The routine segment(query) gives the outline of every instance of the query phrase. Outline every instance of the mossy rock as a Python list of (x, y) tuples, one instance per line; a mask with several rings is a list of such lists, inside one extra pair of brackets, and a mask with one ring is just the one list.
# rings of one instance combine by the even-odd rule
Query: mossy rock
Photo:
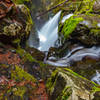
[(26, 100), (26, 98), (29, 99), (30, 99), (30, 97), (36, 92), (34, 92), (37, 87), (36, 88), (36, 84), (37, 80), (33, 77), (35, 76), (32, 76), (28, 73), (23, 70), (20, 66), (14, 65), (16, 66), (12, 65), (10, 65), (8, 66), (3, 64), (1, 65), (0, 66), (0, 70), (1, 74), (0, 75), (0, 79), (4, 82), (0, 82), (0, 100), (10, 100), (8, 99), (13, 100)]
[(57, 68), (57, 70), (55, 70), (55, 71), (52, 75), (50, 79), (48, 79), (47, 86), (48, 91), (52, 100), (80, 100), (80, 99), (84, 100), (82, 99), (87, 100), (99, 100), (97, 99), (96, 98), (95, 96), (94, 98), (94, 94), (98, 91), (100, 91), (100, 89), (96, 86), (99, 86), (81, 76), (69, 69), (65, 68)]
[(60, 47), (58, 48), (51, 48), (48, 53), (46, 61), (47, 63), (53, 65), (57, 67), (59, 66), (62, 67), (66, 67), (71, 69), (75, 72), (90, 80), (96, 75), (96, 72), (97, 70), (100, 71), (100, 58), (99, 53), (100, 49), (99, 46), (86, 47), (77, 43), (75, 43), (76, 41), (72, 43), (72, 41), (68, 41)]
[[(36, 51), (36, 49), (34, 50), (33, 48), (33, 52), (31, 47), (28, 51), (28, 47), (27, 50), (21, 49), (23, 48), (19, 48), (17, 49), (16, 50), (17, 54), (21, 55), (20, 56), (25, 69), (26, 70), (28, 70), (26, 71), (33, 75), (37, 78), (41, 78), (45, 80), (47, 80), (48, 76), (49, 78), (52, 72), (55, 68), (55, 66), (53, 66), (46, 64), (43, 62), (44, 54), (43, 55), (40, 51)], [(34, 57), (34, 52), (36, 52), (38, 54), (40, 55), (35, 55)]]
[(73, 18), (73, 15), (72, 17), (65, 21), (64, 24), (64, 25), (61, 32), (63, 33), (65, 37), (67, 37), (74, 31), (77, 26), (78, 23), (79, 25), (79, 22), (83, 21), (83, 18), (81, 17), (77, 18)]
[(15, 44), (19, 45), (22, 41), (24, 45), (24, 43), (25, 43), (30, 33), (32, 25), (32, 20), (31, 18), (29, 9), (24, 5), (16, 5), (16, 9), (14, 8), (8, 13), (5, 19), (0, 19), (0, 28), (1, 26), (0, 33), (0, 41), (7, 44), (7, 43), (10, 44)]
[(91, 45), (96, 45), (100, 43), (100, 15), (96, 14), (87, 14), (89, 15), (85, 14), (80, 14), (82, 15), (74, 15), (65, 21), (64, 24), (60, 24), (59, 27), (59, 31), (60, 35), (61, 33), (63, 34), (65, 38), (69, 40), (70, 39), (74, 41), (79, 41), (84, 44), (86, 45), (93, 46)]
[(11, 78), (17, 81), (21, 81), (24, 80), (34, 82), (36, 82), (36, 79), (32, 76), (26, 72), (21, 68), (17, 66), (15, 66), (14, 71), (12, 70), (11, 74)]
[[(75, 9), (74, 13), (75, 14), (64, 22), (65, 23), (60, 22), (59, 27), (59, 34), (61, 33), (63, 34), (65, 38), (71, 39), (75, 41), (79, 41), (83, 43), (83, 44), (90, 45), (90, 46), (93, 45), (99, 44), (100, 40), (99, 42), (100, 38), (99, 40), (100, 36), (99, 37), (100, 32), (100, 17), (99, 13), (95, 14), (92, 13), (96, 13), (94, 11), (94, 6), (96, 6), (97, 2), (99, 3), (100, 1), (98, 0), (99, 1), (93, 0), (91, 3), (91, 0), (84, 0), (82, 1), (76, 1), (77, 4), (79, 2), (79, 6), (77, 5), (77, 9)], [(61, 20), (66, 13), (66, 11), (62, 12)]]
[(45, 54), (44, 53), (40, 51), (35, 48), (28, 47), (27, 46), (26, 51), (30, 53), (32, 57), (33, 56), (36, 60), (40, 61), (43, 61), (45, 56)]
[(30, 2), (32, 0), (13, 0), (14, 3), (19, 4), (24, 4), (26, 2)]
[(76, 0), (72, 1), (74, 0), (69, 0), (65, 3), (64, 2), (66, 1), (64, 0), (51, 0), (51, 4), (48, 6), (48, 10), (49, 9), (59, 4), (63, 3), (65, 4), (62, 4), (60, 7), (59, 5), (56, 9), (52, 10), (56, 13), (61, 10), (65, 11), (67, 13), (73, 13), (71, 12), (80, 13), (91, 12), (96, 13), (100, 13), (100, 9), (99, 4), (100, 0), (91, 0), (93, 1), (89, 0), (82, 0), (84, 1), (78, 0)]

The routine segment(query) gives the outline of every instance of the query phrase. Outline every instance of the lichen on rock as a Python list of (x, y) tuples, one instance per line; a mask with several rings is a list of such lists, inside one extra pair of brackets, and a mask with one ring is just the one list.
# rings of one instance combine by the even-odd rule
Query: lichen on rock
[[(48, 79), (47, 85), (48, 91), (50, 94), (52, 100), (81, 100), (79, 99), (88, 100), (94, 100), (94, 99), (97, 100), (96, 97), (95, 97), (94, 96), (95, 92), (98, 92), (93, 90), (97, 90), (96, 89), (92, 89), (97, 86), (97, 85), (81, 76), (69, 69), (65, 68), (57, 68), (57, 69), (52, 75), (50, 79)], [(99, 92), (100, 90), (100, 89), (98, 90)]]
[[(24, 5), (23, 4), (21, 5), (16, 5), (16, 9), (14, 8), (7, 14), (6, 18), (0, 19), (0, 25), (1, 29), (0, 30), (0, 34), (1, 42), (7, 43), (9, 40), (10, 44), (12, 44), (10, 43), (14, 44), (16, 40), (20, 40), (16, 42), (16, 44), (20, 44), (21, 42), (25, 43), (30, 33), (32, 25), (32, 20), (31, 18), (29, 9)], [(1, 37), (6, 38), (5, 41), (1, 39), (3, 38)]]
[(18, 35), (21, 30), (21, 25), (20, 27), (17, 23), (13, 23), (13, 24), (8, 25), (10, 26), (5, 26), (4, 29), (4, 34), (10, 36), (14, 36)]
[[(20, 98), (16, 100), (25, 100), (23, 99), (27, 98), (29, 99), (33, 93), (36, 88), (37, 88), (36, 86), (36, 82), (37, 80), (33, 77), (35, 76), (32, 76), (28, 73), (24, 71), (21, 67), (16, 65), (14, 66), (15, 65), (10, 65), (8, 66), (4, 64), (0, 65), (0, 72), (1, 70), (0, 80), (3, 80), (1, 81), (0, 82), (0, 100), (8, 100), (10, 99), (15, 100), (15, 98)], [(6, 68), (6, 72), (5, 70)]]

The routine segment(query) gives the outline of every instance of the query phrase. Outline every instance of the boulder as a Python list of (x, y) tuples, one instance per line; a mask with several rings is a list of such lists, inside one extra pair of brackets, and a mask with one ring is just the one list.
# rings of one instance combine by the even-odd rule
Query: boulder
[(100, 43), (100, 15), (96, 14), (87, 14), (89, 15), (85, 14), (82, 14), (78, 15), (74, 15), (68, 19), (62, 24), (60, 24), (59, 29), (59, 33), (60, 33), (64, 34), (65, 38), (69, 39), (67, 40), (75, 41), (75, 42), (79, 41), (84, 44), (89, 46), (96, 45)]
[[(75, 73), (71, 70), (66, 68), (57, 68), (57, 70), (55, 70), (55, 71), (52, 75), (50, 79), (48, 79), (47, 86), (47, 88), (51, 98), (51, 100), (98, 100), (98, 95), (97, 97), (93, 95), (97, 93), (96, 91), (97, 89), (96, 84), (95, 84), (81, 76)], [(98, 86), (98, 91), (100, 91), (99, 87)]]
[(36, 100), (34, 99), (39, 100), (41, 98), (45, 99), (46, 98), (48, 100), (48, 96), (46, 92), (45, 83), (44, 85), (44, 80), (42, 80), (42, 78), (45, 79), (47, 78), (50, 72), (48, 70), (47, 66), (40, 61), (38, 61), (34, 58), (38, 58), (33, 56), (33, 58), (30, 53), (29, 53), (23, 49), (19, 48), (15, 49), (16, 48), (11, 47), (11, 45), (5, 45), (0, 43), (0, 100)]
[(36, 93), (33, 91), (35, 91), (37, 87), (36, 86), (36, 82), (37, 80), (32, 76), (28, 73), (24, 71), (21, 67), (16, 65), (14, 66), (15, 65), (11, 66), (13, 65), (9, 66), (11, 65), (8, 66), (4, 64), (3, 64), (1, 65), (0, 66), (0, 99), (3, 100), (10, 100), (8, 99), (12, 100), (16, 100), (14, 99), (19, 100), (26, 100), (32, 98), (33, 93)]
[(0, 19), (0, 28), (1, 26), (0, 31), (0, 41), (4, 43), (7, 43), (14, 44), (14, 43), (18, 45), (19, 44), (22, 42), (25, 43), (30, 33), (32, 24), (32, 21), (29, 10), (25, 5), (16, 5), (4, 18)]

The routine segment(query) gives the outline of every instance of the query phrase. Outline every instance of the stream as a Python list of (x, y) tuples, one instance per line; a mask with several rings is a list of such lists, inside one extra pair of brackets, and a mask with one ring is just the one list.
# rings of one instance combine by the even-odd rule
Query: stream
[[(90, 64), (92, 61), (95, 61), (96, 64), (100, 59), (100, 47), (93, 46), (89, 48), (82, 46), (84, 45), (79, 45), (75, 47), (74, 47), (68, 51), (67, 49), (65, 55), (66, 56), (59, 57), (59, 55), (53, 56), (57, 51), (50, 52), (54, 54), (50, 56), (48, 56), (49, 49), (52, 48), (50, 47), (56, 48), (57, 41), (59, 37), (58, 34), (58, 27), (60, 19), (61, 11), (59, 11), (55, 16), (51, 17), (49, 17), (48, 21), (44, 22), (42, 26), (43, 27), (36, 27), (36, 30), (35, 35), (32, 35), (32, 32), (29, 39), (29, 45), (30, 47), (34, 47), (41, 51), (45, 53), (46, 56), (45, 57), (44, 62), (51, 65), (55, 66), (66, 67), (71, 66), (75, 67), (74, 64), (75, 63), (80, 63), (82, 60), (83, 66), (84, 64), (84, 58), (86, 62), (90, 61), (90, 63), (86, 63), (88, 64), (85, 65), (89, 67), (90, 65), (93, 66)], [(100, 84), (100, 74), (98, 70), (99, 69), (95, 69), (93, 74), (90, 74), (89, 80), (90, 79), (98, 84)], [(64, 23), (65, 21), (66, 20), (72, 16), (74, 15), (72, 14), (67, 14), (69, 15), (65, 15), (62, 19), (61, 22)], [(78, 70), (82, 70), (84, 69), (80, 69)], [(37, 24), (39, 22), (35, 23)], [(100, 65), (99, 63), (98, 66)], [(89, 68), (85, 69), (86, 70)], [(35, 25), (37, 26), (39, 25), (37, 25)], [(78, 66), (77, 64), (76, 66)]]

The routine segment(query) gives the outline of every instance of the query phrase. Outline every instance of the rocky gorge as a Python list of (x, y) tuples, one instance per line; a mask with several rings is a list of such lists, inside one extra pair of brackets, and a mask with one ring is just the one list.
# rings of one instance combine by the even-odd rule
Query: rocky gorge
[(84, 1), (78, 0), (41, 0), (37, 1), (33, 0), (1, 0), (0, 3), (0, 62), (0, 100), (100, 100), (100, 35), (100, 0), (82, 0)]

